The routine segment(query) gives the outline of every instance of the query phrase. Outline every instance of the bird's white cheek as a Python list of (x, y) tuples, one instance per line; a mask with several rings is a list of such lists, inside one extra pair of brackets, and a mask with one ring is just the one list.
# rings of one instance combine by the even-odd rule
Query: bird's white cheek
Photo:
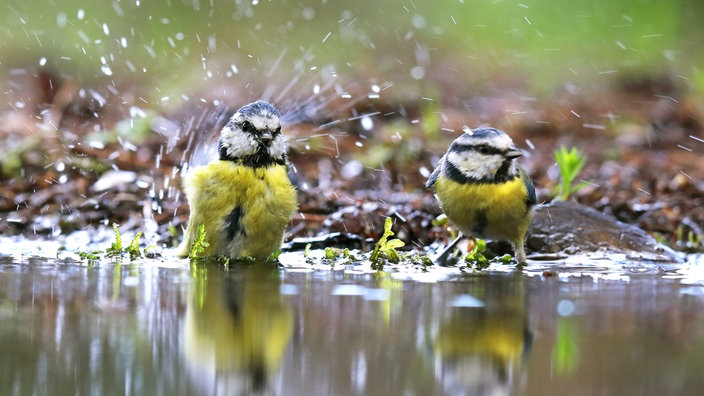
[(466, 176), (473, 179), (483, 179), (489, 177), (493, 177), (498, 169), (501, 165), (501, 160), (491, 156), (480, 155), (471, 151), (458, 153), (454, 152), (448, 153), (447, 160), (451, 162), (456, 168)]
[(257, 143), (252, 136), (246, 133), (229, 128), (225, 128), (221, 133), (223, 140), (227, 145), (227, 153), (232, 157), (237, 158), (250, 155), (256, 152), (257, 147)]
[(273, 140), (271, 145), (268, 150), (269, 154), (272, 158), (279, 158), (285, 155), (287, 151), (287, 140), (283, 135), (279, 135), (276, 139)]

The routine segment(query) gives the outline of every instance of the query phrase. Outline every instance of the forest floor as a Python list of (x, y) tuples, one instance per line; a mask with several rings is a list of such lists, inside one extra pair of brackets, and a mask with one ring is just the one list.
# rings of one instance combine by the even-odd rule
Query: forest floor
[[(702, 252), (704, 248), (698, 240), (704, 233), (704, 101), (666, 78), (644, 78), (615, 83), (607, 92), (577, 94), (559, 91), (547, 99), (538, 99), (510, 89), (464, 98), (450, 83), (442, 89), (452, 100), (402, 100), (403, 96), (380, 98), (350, 89), (346, 99), (329, 95), (323, 100), (306, 100), (281, 106), (291, 147), (289, 157), (296, 170), (293, 177), (298, 188), (300, 214), (294, 217), (286, 239), (338, 232), (375, 240), (383, 230), (384, 217), (393, 216), (398, 237), (409, 246), (423, 247), (435, 240), (448, 237), (446, 229), (431, 223), (441, 212), (431, 192), (423, 186), (431, 169), (462, 128), (489, 125), (505, 130), (526, 153), (520, 161), (534, 181), (540, 202), (552, 201), (559, 176), (553, 153), (558, 147), (576, 147), (588, 157), (580, 179), (589, 183), (570, 198), (630, 224), (635, 224), (675, 249)], [(84, 86), (45, 71), (30, 71), (7, 82), (12, 92), (11, 105), (0, 114), (0, 144), (4, 149), (0, 164), (0, 233), (50, 238), (78, 230), (117, 223), (121, 230), (140, 230), (146, 218), (153, 218), (159, 226), (158, 234), (166, 247), (174, 244), (187, 220), (189, 212), (179, 185), (183, 167), (193, 153), (215, 141), (218, 131), (238, 107), (257, 98), (235, 91), (218, 98), (206, 91), (174, 108), (145, 105), (136, 86), (115, 84)]]

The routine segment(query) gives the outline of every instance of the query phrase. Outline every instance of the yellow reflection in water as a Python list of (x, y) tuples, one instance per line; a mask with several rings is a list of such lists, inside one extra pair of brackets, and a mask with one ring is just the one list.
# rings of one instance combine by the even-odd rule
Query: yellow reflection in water
[(470, 290), (470, 295), (477, 295), (482, 298), (466, 296), (461, 301), (470, 303), (450, 306), (447, 319), (441, 321), (434, 344), (436, 377), (441, 381), (447, 394), (490, 395), (512, 394), (523, 372), (523, 364), (532, 342), (532, 336), (528, 325), (523, 282), (519, 277), (516, 284), (511, 281), (512, 287), (487, 292), (480, 284), (478, 288)]
[(213, 263), (199, 263), (192, 266), (192, 282), (185, 320), (184, 339), (184, 353), (191, 373), (196, 383), (209, 390), (207, 394), (246, 394), (267, 392), (271, 387), (271, 378), (277, 371), (292, 335), (293, 325), (292, 313), (283, 303), (280, 291), (281, 282), (279, 270), (265, 263), (260, 263), (230, 271)]

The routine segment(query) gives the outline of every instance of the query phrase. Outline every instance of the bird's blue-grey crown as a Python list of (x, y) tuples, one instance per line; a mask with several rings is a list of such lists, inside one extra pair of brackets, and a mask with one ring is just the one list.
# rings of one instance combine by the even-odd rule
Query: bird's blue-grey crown
[(261, 100), (256, 101), (248, 104), (241, 107), (237, 112), (244, 117), (252, 118), (258, 115), (265, 116), (274, 116), (280, 119), (280, 112), (272, 105), (265, 101)]
[(262, 100), (258, 100), (242, 107), (234, 114), (222, 130), (220, 134), (219, 145), (220, 160), (238, 161), (254, 167), (267, 166), (273, 164), (285, 164), (286, 159), (287, 145), (285, 136), (281, 134), (280, 113), (274, 106)]

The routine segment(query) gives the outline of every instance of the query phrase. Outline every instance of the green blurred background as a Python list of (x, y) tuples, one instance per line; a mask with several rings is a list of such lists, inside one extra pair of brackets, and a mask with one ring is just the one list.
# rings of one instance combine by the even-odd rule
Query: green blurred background
[(282, 89), (289, 80), (303, 77), (313, 81), (332, 75), (365, 85), (387, 83), (400, 88), (395, 95), (413, 100), (452, 85), (462, 94), (483, 91), (488, 84), (515, 85), (537, 96), (547, 96), (567, 84), (587, 91), (607, 87), (616, 80), (636, 76), (666, 76), (682, 83), (692, 92), (704, 92), (704, 57), (700, 51), (704, 30), (701, 21), (704, 16), (704, 3), (696, 0), (625, 1), (601, 0), (580, 0), (565, 2), (551, 0), (377, 1), (299, 1), (143, 0), (86, 2), (74, 0), (3, 0), (0, 5), (2, 12), (0, 67), (6, 75), (17, 69), (31, 66), (48, 68), (68, 78), (84, 81), (128, 81), (140, 84), (145, 95), (153, 100), (196, 91), (204, 84), (240, 86), (257, 94), (259, 89)]

